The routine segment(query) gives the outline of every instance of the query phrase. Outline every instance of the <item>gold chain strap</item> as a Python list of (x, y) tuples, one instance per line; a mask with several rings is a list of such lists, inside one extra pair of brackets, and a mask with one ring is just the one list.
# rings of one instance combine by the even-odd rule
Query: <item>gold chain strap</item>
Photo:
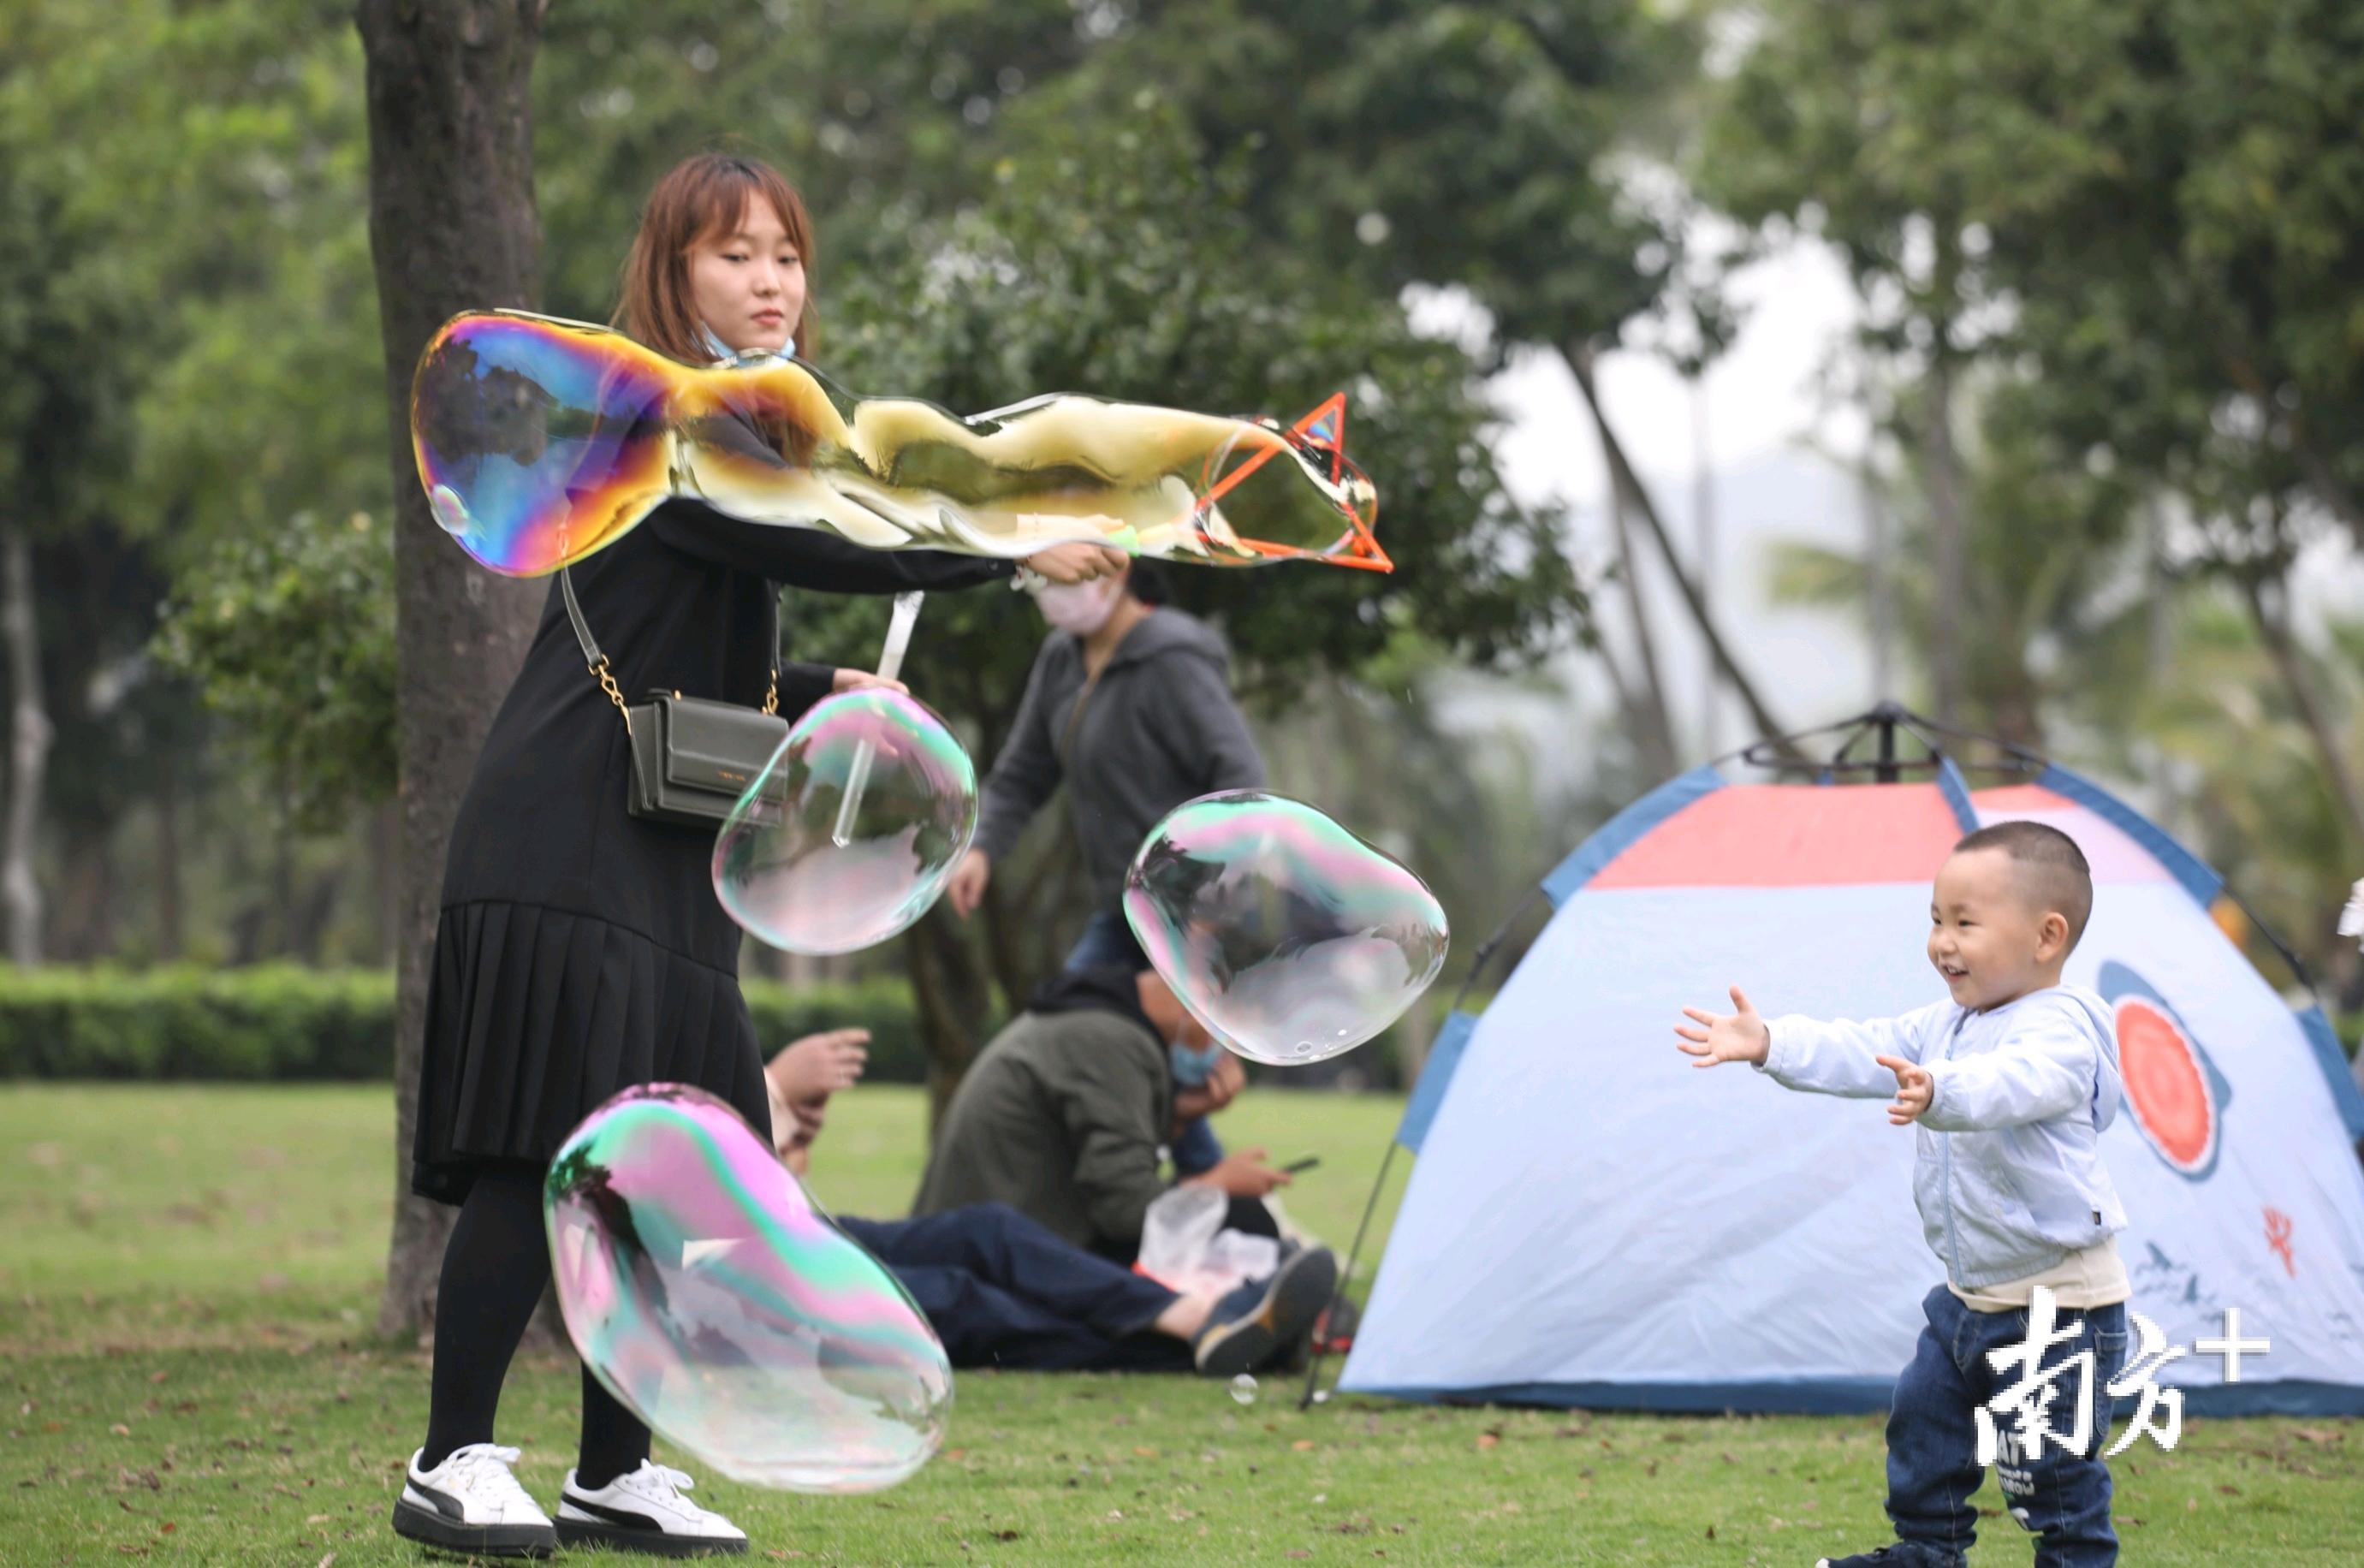
[(631, 732), (631, 722), (629, 710), (619, 686), (610, 672), (608, 659), (603, 655), (597, 663), (589, 667), (603, 690), (614, 705), (624, 721), (629, 736)]
[[(603, 691), (613, 704), (623, 719), (629, 735), (632, 732), (630, 710), (611, 673), (608, 658), (603, 654), (597, 663), (588, 666)], [(778, 710), (777, 669), (770, 672), (770, 684), (760, 711), (768, 716), (775, 716)]]

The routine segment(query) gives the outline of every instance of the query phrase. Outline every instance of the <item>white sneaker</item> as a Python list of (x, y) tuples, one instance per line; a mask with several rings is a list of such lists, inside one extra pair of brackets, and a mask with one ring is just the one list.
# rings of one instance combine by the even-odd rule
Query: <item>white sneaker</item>
[(554, 1553), (558, 1538), (549, 1518), (517, 1480), (509, 1468), (520, 1458), (519, 1449), (481, 1442), (458, 1448), (431, 1472), (418, 1468), (423, 1450), (415, 1451), (407, 1469), (405, 1487), (394, 1506), (392, 1524), (396, 1534), (457, 1552), (491, 1556), (547, 1557)]
[(579, 1486), (574, 1470), (567, 1473), (556, 1514), (557, 1540), (569, 1545), (593, 1544), (664, 1556), (686, 1557), (743, 1553), (747, 1549), (747, 1536), (725, 1518), (690, 1503), (681, 1494), (692, 1488), (692, 1479), (684, 1473), (644, 1460), (639, 1468), (594, 1491)]

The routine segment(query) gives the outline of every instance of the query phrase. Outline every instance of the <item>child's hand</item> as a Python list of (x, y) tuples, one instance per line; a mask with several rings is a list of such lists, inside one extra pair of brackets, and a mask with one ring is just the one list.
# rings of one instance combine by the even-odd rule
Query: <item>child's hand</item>
[(1769, 1029), (1736, 985), (1730, 988), (1730, 996), (1737, 1011), (1731, 1015), (1716, 1016), (1701, 1009), (1686, 1007), (1683, 1014), (1700, 1027), (1675, 1026), (1675, 1031), (1682, 1040), (1678, 1049), (1695, 1058), (1694, 1067), (1709, 1067), (1726, 1062), (1764, 1062), (1769, 1047)]
[(1897, 1098), (1886, 1108), (1891, 1125), (1903, 1126), (1912, 1123), (1930, 1108), (1934, 1093), (1934, 1079), (1926, 1070), (1902, 1058), (1879, 1055), (1873, 1060), (1892, 1071), (1898, 1081)]

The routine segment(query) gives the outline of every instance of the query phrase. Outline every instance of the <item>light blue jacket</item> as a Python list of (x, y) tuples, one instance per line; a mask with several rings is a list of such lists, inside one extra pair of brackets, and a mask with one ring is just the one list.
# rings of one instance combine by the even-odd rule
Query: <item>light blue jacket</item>
[(1914, 1195), (1928, 1242), (1955, 1284), (1970, 1289), (2035, 1274), (2123, 1229), (2125, 1215), (2098, 1150), (2099, 1134), (2115, 1118), (2123, 1088), (2111, 1012), (2099, 996), (2080, 987), (2056, 985), (1979, 1014), (1947, 1000), (1892, 1019), (1823, 1022), (1792, 1015), (1770, 1021), (1768, 1056), (1757, 1068), (1788, 1087), (1852, 1097), (1893, 1098), (1898, 1081), (1874, 1056), (1901, 1057), (1926, 1068), (1934, 1081), (1932, 1105), (1917, 1123)]

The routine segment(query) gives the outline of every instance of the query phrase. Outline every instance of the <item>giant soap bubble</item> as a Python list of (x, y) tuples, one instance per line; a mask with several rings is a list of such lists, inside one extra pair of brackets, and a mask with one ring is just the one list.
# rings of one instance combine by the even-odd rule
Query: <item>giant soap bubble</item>
[(712, 368), (684, 366), (603, 327), (504, 311), (455, 317), (432, 339), (415, 373), (410, 409), (415, 459), (437, 521), (478, 562), (507, 575), (541, 575), (604, 548), (675, 495), (691, 495), (745, 521), (824, 529), (870, 549), (936, 548), (974, 555), (1020, 559), (1065, 540), (1103, 542), (1142, 554), (1224, 566), (1301, 560), (1383, 571), (1392, 569), (1373, 531), (1375, 491), (1344, 452), (1344, 399), (1337, 394), (1289, 426), (1054, 394), (965, 419), (918, 399), (853, 396), (793, 359)]
[(966, 753), (938, 717), (915, 698), (886, 688), (864, 688), (830, 696), (805, 714), (723, 824), (713, 859), (713, 880), (723, 906), (745, 929), (774, 947), (808, 954), (845, 954), (883, 942), (918, 920), (934, 902), (974, 835), (977, 817), (976, 773)]
[(831, 1224), (739, 1114), (715, 1096), (686, 1084), (652, 1084), (624, 1091), (587, 1117), (559, 1151), (545, 1182), (545, 1218), (559, 1301), (574, 1345), (601, 1383), (648, 1426), (719, 1473), (753, 1485), (809, 1492), (860, 1492), (891, 1486), (915, 1472), (940, 1445), (952, 1396), (951, 1368), (940, 1341), (894, 1275)]
[(1441, 906), (1418, 875), (1307, 804), (1258, 791), (1232, 791), (1201, 797), (1177, 808), (1150, 831), (1129, 872), (1122, 901), (1128, 920), (1156, 971), (1217, 1040), (1242, 1056), (1276, 1064), (1300, 1065), (1342, 1053), (1375, 1037), (1402, 1014), (1436, 977), (1448, 949), (1448, 927)]

